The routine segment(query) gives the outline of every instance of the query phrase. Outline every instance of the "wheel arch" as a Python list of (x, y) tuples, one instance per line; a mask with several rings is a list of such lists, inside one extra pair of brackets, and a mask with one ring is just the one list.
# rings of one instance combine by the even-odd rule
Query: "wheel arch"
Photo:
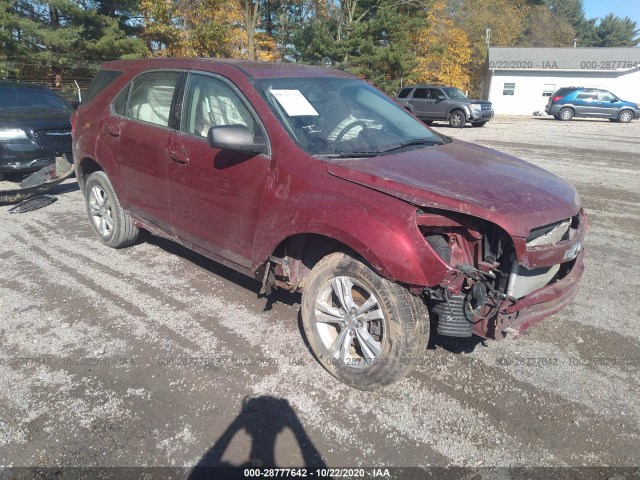
[[(304, 286), (305, 279), (315, 264), (330, 253), (343, 251), (355, 254), (368, 264), (381, 276), (390, 280), (412, 286), (432, 286), (438, 284), (449, 273), (449, 267), (443, 263), (428, 244), (416, 224), (414, 208), (409, 207), (407, 214), (414, 218), (399, 217), (397, 221), (383, 222), (378, 221), (374, 223), (375, 215), (364, 226), (354, 231), (344, 226), (324, 222), (301, 225), (296, 229), (285, 233), (272, 243), (276, 247), (267, 247), (266, 242), (257, 247), (253, 270), (259, 279), (264, 272), (263, 267), (270, 259), (280, 261), (286, 259), (289, 281), (284, 283), (291, 289), (295, 290)], [(278, 267), (281, 271), (283, 267), (281, 262)]]
[(97, 171), (105, 171), (102, 167), (98, 162), (93, 159), (89, 157), (85, 157), (78, 161), (75, 162), (76, 175), (81, 191), (84, 191), (85, 184), (88, 177), (93, 173)]

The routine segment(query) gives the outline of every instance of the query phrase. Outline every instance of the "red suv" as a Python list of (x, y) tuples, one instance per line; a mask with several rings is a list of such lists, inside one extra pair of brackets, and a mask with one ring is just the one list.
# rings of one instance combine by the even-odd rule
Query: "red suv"
[(315, 356), (330, 373), (355, 388), (370, 389), (393, 382), (407, 373), (424, 354), (430, 327), (442, 335), (467, 336), (474, 334), (494, 339), (520, 335), (526, 328), (566, 307), (576, 295), (583, 270), (582, 246), (586, 222), (575, 188), (562, 179), (514, 157), (437, 134), (409, 114), (404, 108), (365, 82), (343, 72), (312, 67), (211, 59), (151, 59), (105, 63), (96, 78), (103, 89), (88, 103), (79, 107), (73, 118), (73, 148), (77, 177), (84, 193), (90, 222), (102, 244), (117, 248), (135, 242), (139, 227), (166, 237), (262, 282), (262, 291), (268, 295), (273, 287), (302, 292), (301, 312), (306, 336)]

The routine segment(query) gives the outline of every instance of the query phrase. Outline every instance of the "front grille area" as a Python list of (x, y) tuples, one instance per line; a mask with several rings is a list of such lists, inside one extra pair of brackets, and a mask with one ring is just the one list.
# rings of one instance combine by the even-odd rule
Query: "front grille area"
[(543, 245), (548, 245), (556, 243), (562, 240), (566, 240), (568, 237), (572, 219), (566, 219), (566, 220), (534, 229), (530, 233), (526, 241), (527, 247), (531, 247)]
[(483, 103), (482, 105), (481, 103), (481, 110), (484, 111), (490, 111), (492, 108), (492, 104), (488, 103), (488, 104)]
[(72, 141), (70, 128), (66, 129), (55, 129), (39, 130), (34, 132), (34, 135), (39, 147), (44, 150), (54, 153), (70, 153), (72, 149)]

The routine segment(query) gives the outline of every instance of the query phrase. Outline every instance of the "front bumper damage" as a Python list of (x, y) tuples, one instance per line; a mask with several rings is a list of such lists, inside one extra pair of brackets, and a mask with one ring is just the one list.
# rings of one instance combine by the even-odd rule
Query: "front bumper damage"
[(498, 340), (511, 335), (515, 338), (519, 337), (529, 328), (547, 317), (558, 313), (571, 303), (579, 291), (579, 282), (584, 272), (584, 250), (581, 250), (567, 275), (556, 282), (534, 291), (522, 298), (518, 299), (515, 303), (508, 300), (503, 301), (496, 319), (494, 328), (485, 320), (474, 325), (473, 333), (480, 336), (492, 338)]
[(579, 291), (579, 283), (584, 271), (584, 251), (582, 247), (587, 228), (586, 216), (582, 210), (574, 217), (558, 224), (571, 224), (569, 229), (554, 238), (555, 227), (539, 237), (527, 239), (516, 237), (512, 238), (512, 248), (505, 255), (511, 257), (511, 261), (496, 262), (492, 264), (482, 261), (472, 266), (473, 255), (458, 255), (445, 279), (435, 288), (424, 289), (436, 323), (438, 333), (446, 336), (468, 337), (474, 334), (488, 339), (500, 340), (509, 336), (517, 338), (533, 325), (547, 317), (556, 314), (571, 303)]

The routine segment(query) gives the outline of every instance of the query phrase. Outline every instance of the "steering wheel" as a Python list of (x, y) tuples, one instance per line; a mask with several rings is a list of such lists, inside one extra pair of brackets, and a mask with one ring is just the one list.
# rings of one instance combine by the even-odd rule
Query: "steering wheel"
[(352, 122), (345, 126), (339, 133), (335, 138), (335, 142), (340, 142), (345, 135), (349, 131), (357, 126), (362, 126), (363, 128), (367, 128), (367, 124), (363, 121), (362, 120), (359, 120)]

